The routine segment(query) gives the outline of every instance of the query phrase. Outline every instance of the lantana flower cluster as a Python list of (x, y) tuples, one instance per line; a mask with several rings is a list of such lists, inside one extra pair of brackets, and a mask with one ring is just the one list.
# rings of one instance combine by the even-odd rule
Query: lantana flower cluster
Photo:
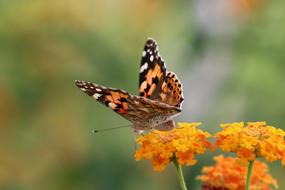
[[(214, 157), (215, 162), (217, 163), (213, 166), (206, 166), (202, 168), (202, 174), (196, 178), (203, 182), (202, 190), (245, 190), (245, 180), (247, 172), (247, 167), (239, 164), (241, 163), (235, 158), (231, 157), (224, 157), (222, 155)], [(251, 178), (250, 189), (253, 190), (270, 190), (272, 185), (274, 188), (278, 188), (277, 182), (269, 173), (268, 168), (266, 164), (256, 160), (254, 166)]]
[(239, 123), (233, 123), (223, 124), (220, 126), (224, 129), (222, 131), (215, 134), (216, 144), (222, 151), (227, 152), (232, 152), (236, 153), (238, 158), (242, 161), (247, 163), (248, 161), (253, 160), (258, 157), (262, 157), (271, 162), (276, 160), (280, 160), (283, 165), (285, 165), (285, 139), (284, 141), (285, 132), (281, 129), (276, 128), (268, 125), (264, 122), (249, 122), (245, 125), (243, 121)]
[(181, 165), (188, 165), (186, 166), (194, 165), (197, 161), (195, 157), (196, 154), (203, 154), (207, 149), (211, 147), (211, 143), (207, 139), (211, 135), (207, 132), (205, 132), (197, 128), (201, 123), (178, 123), (178, 127), (172, 130), (168, 131), (161, 131), (155, 130), (147, 134), (138, 137), (137, 142), (140, 146), (135, 153), (135, 158), (137, 161), (142, 159), (151, 160), (154, 170), (159, 171), (163, 171), (166, 165), (174, 159)]
[(158, 171), (162, 171), (171, 160), (175, 164), (177, 171), (181, 189), (186, 190), (187, 188), (183, 176), (181, 166), (185, 165), (190, 166), (196, 164), (196, 154), (204, 154), (207, 149), (214, 149), (219, 148), (224, 152), (231, 152), (236, 154), (236, 158), (219, 156), (214, 158), (217, 163), (215, 166), (208, 166), (203, 168), (202, 173), (204, 173), (197, 178), (203, 182), (202, 190), (269, 190), (273, 187), (278, 188), (277, 181), (269, 174), (267, 165), (255, 159), (261, 157), (269, 162), (280, 160), (283, 165), (285, 165), (285, 131), (266, 124), (266, 122), (241, 122), (237, 123), (221, 124), (222, 130), (214, 135), (215, 146), (207, 139), (212, 135), (197, 128), (201, 123), (178, 123), (178, 127), (168, 131), (160, 131), (154, 130), (144, 135), (139, 136), (136, 140), (140, 146), (135, 153), (135, 158), (137, 161), (142, 159), (151, 160), (154, 170)]

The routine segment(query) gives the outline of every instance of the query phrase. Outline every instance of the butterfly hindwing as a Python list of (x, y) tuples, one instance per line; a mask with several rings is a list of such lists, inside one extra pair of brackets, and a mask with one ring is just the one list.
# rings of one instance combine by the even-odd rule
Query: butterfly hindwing
[(184, 99), (182, 89), (182, 85), (174, 72), (168, 72), (162, 84), (161, 89), (162, 89), (160, 93), (159, 94), (158, 101), (160, 101), (176, 107), (181, 107), (181, 105)]

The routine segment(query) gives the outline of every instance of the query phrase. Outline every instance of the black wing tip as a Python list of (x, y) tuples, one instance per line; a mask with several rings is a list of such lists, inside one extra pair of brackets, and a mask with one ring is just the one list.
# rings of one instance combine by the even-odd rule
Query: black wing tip
[(80, 90), (84, 92), (90, 96), (92, 96), (94, 94), (94, 90), (95, 88), (93, 84), (89, 82), (79, 80), (75, 80), (75, 84)]
[(150, 41), (155, 42), (155, 39), (153, 37), (149, 37), (148, 36), (147, 41)]
[(82, 82), (82, 80), (75, 80), (75, 83)]
[(146, 46), (156, 46), (157, 44), (154, 38), (150, 37), (147, 38)]
[(74, 80), (76, 81), (74, 82), (77, 87), (82, 87), (84, 83), (87, 83), (84, 81), (78, 80)]

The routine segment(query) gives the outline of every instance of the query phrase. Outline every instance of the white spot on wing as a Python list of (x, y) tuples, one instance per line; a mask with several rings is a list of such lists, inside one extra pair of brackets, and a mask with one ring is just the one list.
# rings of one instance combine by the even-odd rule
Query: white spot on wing
[(115, 109), (116, 108), (116, 104), (112, 102), (111, 101), (108, 105), (110, 108)]
[(103, 95), (101, 94), (95, 93), (93, 96), (96, 100)]
[(96, 88), (96, 91), (101, 92), (103, 91), (99, 88)]
[(154, 59), (154, 56), (152, 54), (150, 57), (150, 58), (151, 63)]
[(143, 51), (142, 56), (145, 57), (146, 53), (146, 51)]
[(142, 72), (148, 68), (148, 63), (146, 62), (141, 66), (140, 71), (141, 72)]

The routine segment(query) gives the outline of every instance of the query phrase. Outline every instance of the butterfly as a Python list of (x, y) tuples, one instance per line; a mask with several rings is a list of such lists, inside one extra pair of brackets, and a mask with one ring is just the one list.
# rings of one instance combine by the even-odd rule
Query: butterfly
[(142, 55), (139, 76), (139, 96), (131, 94), (123, 90), (113, 88), (109, 88), (104, 86), (89, 82), (77, 80), (75, 82), (76, 86), (84, 92), (113, 110), (120, 115), (132, 123), (134, 132), (144, 131), (154, 129), (164, 131), (174, 129), (175, 125), (173, 118), (181, 112), (183, 99), (182, 85), (177, 77), (175, 73), (167, 71), (163, 58), (160, 55), (156, 41), (152, 38), (148, 38), (145, 44)]

